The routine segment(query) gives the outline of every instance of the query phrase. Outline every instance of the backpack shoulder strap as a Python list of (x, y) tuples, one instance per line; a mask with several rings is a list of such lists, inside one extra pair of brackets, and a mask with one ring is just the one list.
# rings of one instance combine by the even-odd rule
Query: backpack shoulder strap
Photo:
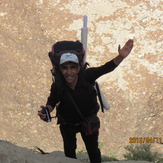
[(104, 109), (102, 99), (101, 94), (98, 83), (96, 81), (95, 84), (95, 89), (96, 89), (99, 100), (102, 112), (104, 113)]

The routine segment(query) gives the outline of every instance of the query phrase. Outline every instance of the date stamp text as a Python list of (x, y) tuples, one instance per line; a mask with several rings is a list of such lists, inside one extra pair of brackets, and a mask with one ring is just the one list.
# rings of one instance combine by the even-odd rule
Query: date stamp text
[(162, 144), (163, 142), (161, 137), (130, 137), (129, 139), (129, 143), (157, 143)]

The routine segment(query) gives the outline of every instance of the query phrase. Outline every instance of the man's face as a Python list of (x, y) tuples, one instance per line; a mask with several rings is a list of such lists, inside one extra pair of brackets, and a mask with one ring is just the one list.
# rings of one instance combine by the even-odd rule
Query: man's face
[(80, 70), (80, 66), (77, 64), (72, 62), (69, 62), (62, 64), (60, 67), (61, 72), (63, 75), (67, 83), (72, 85), (76, 84), (78, 78), (78, 74)]

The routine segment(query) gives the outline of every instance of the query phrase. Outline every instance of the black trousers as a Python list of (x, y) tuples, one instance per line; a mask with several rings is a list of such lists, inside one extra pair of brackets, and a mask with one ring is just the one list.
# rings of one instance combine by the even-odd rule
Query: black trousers
[(64, 148), (64, 152), (66, 157), (75, 158), (76, 158), (76, 154), (77, 142), (76, 135), (79, 131), (80, 132), (83, 140), (85, 144), (87, 152), (88, 152), (89, 158), (91, 163), (101, 163), (101, 153), (99, 148), (98, 147), (98, 138), (99, 132), (96, 133), (89, 136), (86, 135), (82, 132), (81, 127), (80, 125), (79, 125), (61, 124), (60, 127), (61, 134), (63, 138)]

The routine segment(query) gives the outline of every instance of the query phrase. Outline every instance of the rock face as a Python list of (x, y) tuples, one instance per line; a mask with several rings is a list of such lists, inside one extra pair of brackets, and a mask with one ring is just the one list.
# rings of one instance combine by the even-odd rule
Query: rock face
[(36, 153), (26, 148), (19, 147), (6, 141), (0, 141), (0, 162), (3, 163), (81, 163), (80, 161), (75, 159), (65, 158), (63, 152), (58, 151), (43, 155), (38, 153)]
[[(102, 77), (98, 80), (105, 95), (111, 105), (111, 109), (104, 114), (99, 112), (101, 123), (100, 136), (99, 141), (104, 155), (114, 155), (121, 159), (125, 152), (124, 147), (134, 141), (145, 144), (150, 137), (153, 150), (163, 153), (161, 146), (163, 139), (163, 129), (161, 124), (163, 123), (163, 102), (162, 97), (163, 93), (162, 89), (163, 83), (163, 52), (162, 47), (163, 33), (161, 28), (162, 24), (162, 8), (163, 2), (160, 0), (146, 0), (142, 1), (134, 0), (124, 0), (110, 1), (102, 0), (98, 1), (87, 0), (87, 2), (83, 0), (73, 0), (69, 1), (63, 0), (58, 0), (54, 1), (48, 0), (23, 0), (19, 1), (1, 0), (0, 5), (0, 17), (1, 31), (0, 40), (1, 44), (0, 53), (0, 63), (1, 67), (0, 72), (0, 105), (1, 103), (0, 112), (0, 139), (7, 140), (20, 146), (32, 149), (36, 145), (48, 152), (59, 150), (63, 150), (62, 145), (62, 140), (55, 118), (52, 123), (44, 123), (38, 118), (37, 113), (39, 106), (46, 103), (46, 99), (49, 93), (51, 82), (51, 73), (50, 75), (51, 64), (47, 54), (50, 50), (52, 45), (57, 41), (64, 40), (80, 40), (80, 30), (82, 26), (82, 21), (83, 15), (88, 15), (88, 25), (89, 29), (88, 42), (88, 55), (87, 60), (91, 66), (99, 66), (117, 55), (117, 50), (119, 43), (122, 47), (129, 38), (133, 38), (135, 42), (135, 46), (132, 52), (119, 66), (116, 70)], [(78, 134), (78, 151), (85, 149), (82, 140)]]

